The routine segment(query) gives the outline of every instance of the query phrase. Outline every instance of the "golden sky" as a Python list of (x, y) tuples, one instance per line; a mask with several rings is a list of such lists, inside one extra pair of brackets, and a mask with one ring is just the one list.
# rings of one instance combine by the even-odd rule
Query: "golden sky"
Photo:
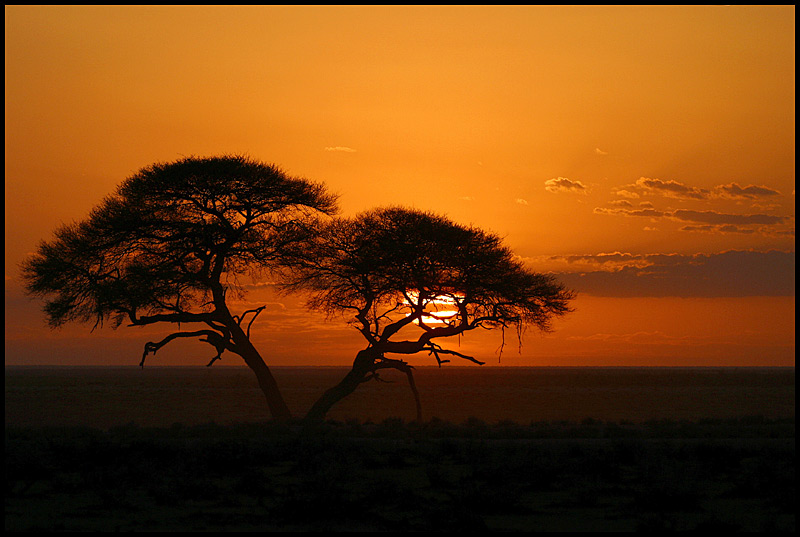
[[(137, 364), (149, 332), (129, 328), (91, 333), (86, 325), (49, 332), (35, 303), (20, 295), (18, 263), (62, 223), (80, 220), (125, 178), (147, 164), (190, 156), (242, 153), (325, 184), (338, 193), (345, 216), (381, 205), (397, 204), (432, 210), (498, 233), (536, 270), (554, 272), (580, 293), (574, 314), (556, 322), (554, 334), (527, 334), (521, 353), (507, 340), (502, 365), (794, 365), (795, 6), (265, 6), (235, 7), (5, 6), (5, 187), (6, 363)], [(254, 338), (269, 364), (347, 364), (363, 344), (342, 322), (309, 314), (296, 299), (254, 294), (248, 300), (266, 300), (272, 306), (254, 327)], [(188, 342), (158, 354), (159, 363), (205, 365), (207, 348)], [(497, 364), (498, 333), (462, 337), (461, 345), (489, 363)]]

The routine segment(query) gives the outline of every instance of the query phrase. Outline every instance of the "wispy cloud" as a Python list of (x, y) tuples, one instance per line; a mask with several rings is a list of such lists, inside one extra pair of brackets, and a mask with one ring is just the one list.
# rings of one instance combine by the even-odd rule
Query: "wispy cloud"
[(748, 185), (743, 187), (735, 182), (728, 184), (718, 185), (710, 189), (696, 187), (673, 180), (663, 180), (655, 178), (640, 177), (635, 183), (619, 187), (615, 192), (617, 196), (629, 198), (637, 198), (643, 195), (659, 196), (685, 200), (707, 200), (717, 198), (748, 200), (756, 200), (769, 198), (780, 195), (780, 192), (766, 186)]
[(634, 207), (633, 203), (629, 201), (626, 199), (621, 199), (619, 200), (613, 200), (609, 202), (609, 205), (611, 205), (615, 207), (632, 208)]
[(723, 213), (711, 210), (702, 211), (680, 209), (664, 214), (677, 220), (720, 225), (726, 224), (743, 225), (768, 225), (785, 223), (789, 220), (788, 217), (764, 214), (733, 214)]
[(606, 155), (608, 155), (608, 153), (598, 148), (595, 148), (595, 154), (603, 156)]
[(739, 234), (753, 234), (757, 232), (757, 229), (751, 228), (745, 228), (738, 226), (728, 224), (724, 225), (689, 225), (681, 227), (680, 231), (690, 232), (713, 233), (719, 233), (726, 234), (730, 233)]
[(524, 199), (520, 198), (518, 198), (514, 201), (518, 204), (523, 205), (528, 205), (528, 201)]
[(572, 340), (585, 341), (600, 341), (608, 343), (618, 344), (646, 345), (650, 346), (673, 345), (679, 345), (683, 346), (697, 344), (690, 336), (673, 336), (660, 331), (647, 332), (645, 331), (638, 332), (622, 334), (596, 333), (588, 336), (570, 336), (566, 339)]
[(562, 177), (558, 177), (545, 181), (545, 188), (548, 192), (555, 193), (568, 192), (586, 194), (588, 191), (587, 187), (579, 181)]
[(624, 198), (633, 199), (637, 199), (641, 197), (638, 193), (628, 190), (624, 189), (620, 189), (615, 192), (616, 195)]
[(672, 180), (662, 181), (664, 180), (641, 177), (636, 183), (625, 188), (635, 188), (645, 193), (651, 194), (654, 193), (669, 197), (681, 199), (707, 199), (710, 195), (710, 190), (694, 187)]
[(758, 199), (771, 197), (780, 195), (779, 191), (763, 186), (750, 185), (742, 187), (735, 182), (725, 185), (720, 185), (715, 188), (715, 192), (721, 197), (725, 197), (735, 199)]
[(325, 147), (324, 150), (330, 152), (343, 152), (352, 153), (356, 152), (356, 150), (352, 148), (344, 146), (328, 146), (330, 147)]
[(691, 224), (680, 228), (681, 231), (697, 231), (713, 233), (752, 233), (773, 234), (784, 233), (788, 231), (784, 227), (792, 222), (791, 217), (760, 213), (748, 214), (733, 214), (710, 210), (703, 211), (683, 209), (663, 211), (653, 208), (652, 204), (646, 203), (640, 204), (639, 208), (635, 208), (621, 200), (616, 200), (608, 204), (612, 207), (596, 207), (593, 212), (600, 215), (631, 217), (642, 217), (654, 219), (668, 219)]
[(616, 207), (610, 208), (600, 207), (596, 207), (593, 212), (596, 214), (631, 217), (645, 217), (658, 218), (666, 216), (668, 213), (647, 207), (636, 209), (630, 209), (623, 207)]
[(618, 252), (589, 255), (551, 256), (545, 259), (528, 260), (536, 269), (539, 265), (548, 267), (560, 281), (582, 293), (598, 296), (671, 296), (694, 297), (771, 296), (795, 296), (795, 252), (771, 251), (764, 252), (732, 250), (714, 254), (635, 254)]

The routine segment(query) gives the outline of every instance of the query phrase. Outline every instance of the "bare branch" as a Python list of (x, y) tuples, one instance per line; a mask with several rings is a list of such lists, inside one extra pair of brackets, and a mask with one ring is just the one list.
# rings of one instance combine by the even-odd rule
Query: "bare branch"
[(453, 355), (472, 362), (478, 365), (484, 365), (485, 362), (480, 361), (471, 356), (466, 355), (453, 350), (445, 349), (440, 346), (433, 343), (429, 343), (429, 346), (424, 348), (436, 357), (438, 364), (449, 363), (449, 360), (442, 360), (439, 356), (440, 354)]
[(205, 336), (206, 339), (200, 339), (200, 341), (206, 342), (215, 347), (217, 354), (208, 365), (210, 366), (213, 362), (220, 358), (229, 342), (228, 338), (217, 332), (210, 330), (200, 330), (191, 332), (177, 332), (169, 335), (157, 342), (149, 342), (145, 344), (141, 361), (139, 365), (143, 368), (145, 364), (146, 357), (151, 353), (155, 355), (157, 351), (171, 341), (180, 338), (200, 337)]
[(423, 307), (417, 304), (413, 306), (413, 310), (412, 313), (386, 326), (380, 336), (381, 341), (387, 341), (395, 334), (404, 327), (409, 325), (422, 318), (423, 312)]
[(249, 340), (250, 334), (250, 329), (257, 316), (266, 308), (266, 306), (262, 306), (254, 310), (252, 310), (254, 314), (252, 318), (248, 324), (246, 331), (246, 334)]
[(366, 306), (358, 309), (358, 313), (355, 318), (361, 323), (361, 327), (358, 329), (366, 339), (370, 345), (374, 345), (377, 341), (375, 337), (372, 332), (370, 323), (368, 317), (370, 306), (368, 301)]
[(390, 359), (384, 357), (373, 366), (374, 370), (388, 368), (393, 368), (405, 373), (408, 379), (410, 388), (415, 399), (416, 411), (416, 418), (420, 423), (422, 420), (422, 410), (420, 398), (413, 376), (413, 367), (401, 360)]
[(246, 330), (246, 334), (249, 339), (250, 335), (250, 329), (257, 316), (266, 308), (266, 305), (263, 305), (257, 308), (244, 311), (240, 316), (233, 315), (232, 317), (237, 323), (240, 326), (248, 314), (252, 313), (254, 314), (252, 318), (248, 324)]
[(143, 326), (160, 322), (183, 323), (201, 322), (208, 323), (206, 322), (217, 320), (217, 316), (216, 312), (200, 313), (192, 313), (188, 312), (163, 314), (158, 314), (147, 316), (135, 317), (135, 313), (131, 312), (129, 318), (132, 320), (130, 326)]

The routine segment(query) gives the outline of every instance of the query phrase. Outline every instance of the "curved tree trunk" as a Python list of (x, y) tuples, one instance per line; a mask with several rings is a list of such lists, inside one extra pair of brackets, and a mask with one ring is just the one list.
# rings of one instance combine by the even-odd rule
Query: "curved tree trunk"
[(383, 355), (373, 349), (367, 349), (359, 352), (350, 371), (336, 386), (327, 390), (314, 404), (305, 417), (306, 422), (322, 422), (332, 406), (355, 391), (358, 386), (370, 378), (377, 370), (389, 368), (396, 369), (406, 374), (415, 400), (417, 421), (422, 422), (422, 412), (419, 394), (415, 384), (411, 367), (399, 360), (377, 359)]
[(237, 323), (231, 322), (229, 326), (238, 353), (249, 367), (255, 374), (259, 385), (266, 398), (273, 419), (280, 420), (287, 420), (291, 418), (291, 413), (270, 370), (257, 350), (252, 344), (248, 337)]
[(376, 356), (374, 351), (367, 349), (359, 352), (355, 360), (351, 369), (343, 379), (335, 386), (327, 390), (314, 404), (306, 415), (305, 420), (308, 422), (319, 422), (325, 419), (326, 414), (334, 404), (354, 392), (359, 385), (366, 380), (367, 376), (371, 373)]
[(291, 413), (270, 370), (254, 347), (250, 344), (250, 348), (245, 350), (240, 354), (250, 368), (255, 374), (259, 385), (266, 398), (272, 417), (277, 420), (287, 420), (291, 418)]

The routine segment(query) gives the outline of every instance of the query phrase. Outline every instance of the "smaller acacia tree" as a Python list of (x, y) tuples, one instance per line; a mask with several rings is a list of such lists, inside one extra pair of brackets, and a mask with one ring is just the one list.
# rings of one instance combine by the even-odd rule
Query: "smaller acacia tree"
[(237, 280), (243, 273), (255, 276), (273, 267), (281, 251), (291, 250), (317, 228), (316, 215), (335, 213), (337, 200), (322, 185), (285, 174), (280, 169), (240, 155), (204, 158), (188, 157), (173, 163), (153, 164), (128, 178), (83, 221), (57, 229), (54, 240), (40, 244), (38, 251), (23, 263), (22, 274), (28, 293), (45, 299), (44, 310), (50, 325), (55, 328), (69, 321), (92, 322), (97, 326), (109, 321), (116, 327), (127, 320), (132, 327), (159, 324), (177, 325), (178, 329), (159, 341), (146, 343), (142, 360), (176, 338), (199, 338), (213, 347), (216, 353), (209, 366), (225, 352), (237, 353), (254, 372), (274, 418), (287, 419), (291, 414), (265, 361), (250, 340), (250, 327), (264, 306), (235, 314), (227, 307), (230, 296), (243, 291)]
[(366, 340), (368, 346), (358, 353), (349, 372), (337, 385), (326, 391), (305, 416), (310, 421), (321, 421), (333, 405), (351, 393), (363, 382), (379, 378), (379, 371), (388, 368), (399, 370), (407, 375), (417, 406), (417, 419), (421, 420), (421, 406), (411, 367), (406, 361), (386, 355), (410, 355), (427, 351), (441, 365), (451, 355), (480, 365), (484, 362), (443, 346), (437, 340), (462, 334), (475, 329), (514, 328), (520, 337), (528, 325), (546, 331), (551, 330), (551, 320), (570, 311), (568, 303), (575, 295), (551, 276), (534, 272), (524, 267), (496, 235), (454, 223), (443, 217), (426, 212), (402, 208), (383, 208), (366, 212), (354, 218), (332, 220), (302, 248), (303, 256), (286, 255), (281, 258), (288, 269), (285, 290), (309, 292), (309, 307), (331, 314), (352, 314), (352, 322)]

